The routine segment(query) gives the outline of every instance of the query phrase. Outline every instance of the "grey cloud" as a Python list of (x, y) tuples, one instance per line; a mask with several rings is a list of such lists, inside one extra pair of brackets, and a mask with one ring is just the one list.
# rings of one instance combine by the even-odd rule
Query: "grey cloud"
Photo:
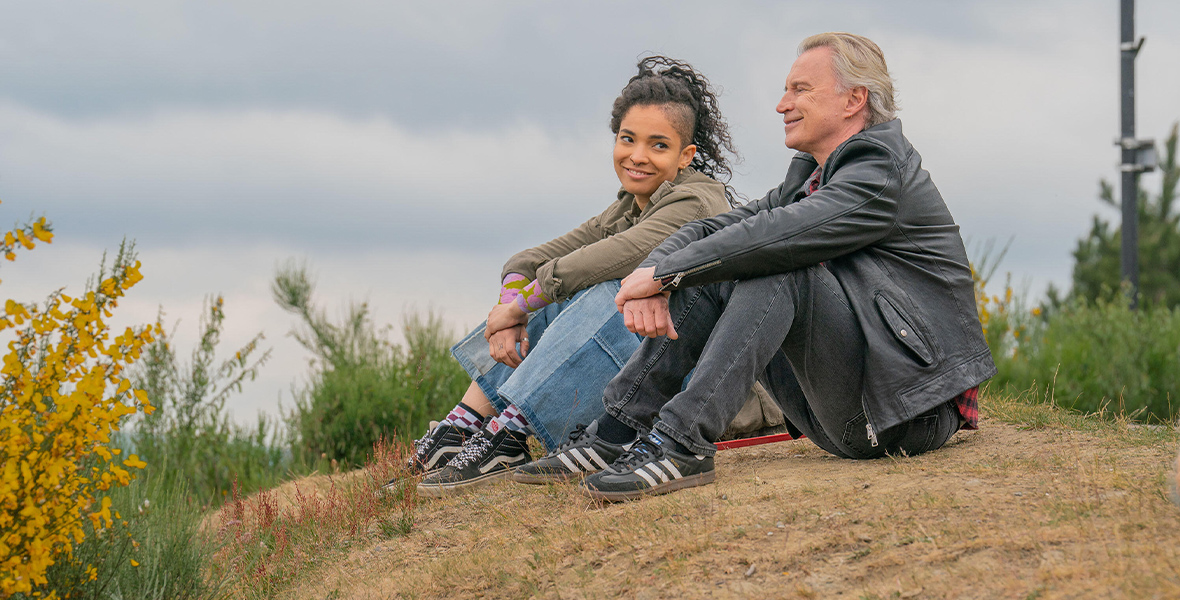
[(664, 50), (712, 64), (711, 72), (720, 73), (748, 58), (734, 50), (751, 27), (768, 26), (790, 47), (803, 35), (822, 25), (837, 28), (920, 33), (965, 40), (994, 34), (988, 14), (1002, 14), (1003, 9), (956, 3), (729, 3), (723, 9), (714, 3), (629, 3), (616, 1), (575, 5), (542, 2), (488, 3), (484, 2), (380, 3), (167, 2), (128, 4), (72, 2), (10, 6), (0, 30), (0, 77), (10, 100), (65, 115), (89, 116), (146, 111), (165, 106), (296, 108), (329, 110), (355, 115), (386, 114), (415, 127), (452, 123), (477, 127), (493, 121), (525, 117), (549, 123), (566, 122), (572, 114), (587, 122), (605, 123), (598, 114), (624, 81), (637, 54)]
[[(1088, 226), (1097, 178), (1113, 175), (1117, 62), (1113, 10), (1108, 2), (915, 2), (717, 3), (363, 3), (171, 2), (117, 5), (81, 3), (13, 6), (0, 26), (0, 109), (0, 172), (0, 198), (18, 215), (45, 210), (67, 234), (86, 239), (113, 231), (160, 243), (252, 238), (319, 247), (495, 248), (506, 252), (521, 243), (519, 214), (537, 214), (525, 228), (537, 241), (560, 232), (602, 207), (617, 184), (607, 166), (609, 104), (643, 52), (665, 52), (691, 61), (726, 91), (721, 101), (745, 160), (733, 182), (752, 198), (779, 182), (789, 157), (773, 107), (799, 38), (816, 30), (839, 29), (865, 32), (881, 43), (899, 80), (905, 125), (968, 236), (1017, 239), (1006, 267), (1062, 282), (1068, 275), (1068, 250)], [(1140, 2), (1140, 29), (1151, 38), (1140, 61), (1140, 132), (1159, 137), (1173, 118), (1180, 85), (1167, 59), (1178, 50), (1176, 35), (1162, 28), (1180, 15), (1169, 3)]]
[[(848, 30), (870, 35), (883, 46), (899, 84), (905, 125), (969, 240), (1015, 239), (1003, 268), (1038, 292), (1048, 281), (1068, 282), (1071, 248), (1101, 207), (1095, 199), (1097, 179), (1116, 175), (1117, 93), (1116, 15), (1111, 0), (1031, 2), (621, 2), (264, 2), (22, 3), (6, 7), (0, 37), (0, 211), (12, 220), (43, 211), (58, 225), (58, 241), (4, 272), (4, 286), (13, 297), (35, 298), (22, 272), (50, 287), (85, 278), (103, 247), (112, 248), (123, 234), (139, 240), (147, 278), (138, 293), (133, 318), (151, 320), (159, 303), (194, 323), (202, 294), (225, 290), (246, 315), (234, 329), (243, 340), (263, 324), (286, 357), (272, 366), (269, 388), (250, 405), (266, 406), (301, 372), (301, 353), (282, 335), (290, 319), (271, 305), (265, 288), (277, 260), (306, 255), (321, 269), (326, 304), (333, 307), (353, 295), (370, 298), (389, 322), (417, 296), (403, 281), (424, 279), (432, 297), (461, 325), (476, 321), (495, 292), (497, 265), (510, 253), (555, 236), (602, 209), (618, 186), (609, 166), (608, 107), (644, 52), (662, 52), (690, 61), (726, 91), (720, 100), (745, 159), (733, 184), (752, 199), (779, 182), (792, 153), (782, 146), (781, 118), (772, 111), (799, 40), (818, 30)], [(1140, 0), (1139, 29), (1149, 40), (1139, 60), (1139, 133), (1159, 138), (1180, 114), (1179, 36), (1180, 4)]]

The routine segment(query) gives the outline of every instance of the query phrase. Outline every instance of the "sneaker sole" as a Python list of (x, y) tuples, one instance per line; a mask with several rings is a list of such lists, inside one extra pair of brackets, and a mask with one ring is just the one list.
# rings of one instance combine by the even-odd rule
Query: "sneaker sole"
[(437, 484), (418, 483), (417, 490), (420, 495), (433, 498), (439, 498), (454, 494), (462, 493), (468, 490), (493, 483), (510, 475), (510, 470), (502, 469), (479, 476), (475, 478), (453, 483)]
[(541, 485), (551, 483), (564, 483), (582, 479), (591, 473), (575, 473), (571, 472), (547, 474), (534, 474), (517, 471), (513, 471), (510, 476), (513, 481), (519, 483), (537, 485)]
[(614, 492), (597, 490), (582, 486), (580, 491), (586, 496), (595, 499), (611, 502), (629, 501), (651, 495), (660, 495), (687, 488), (709, 484), (715, 482), (715, 470), (685, 477), (640, 490), (622, 491)]

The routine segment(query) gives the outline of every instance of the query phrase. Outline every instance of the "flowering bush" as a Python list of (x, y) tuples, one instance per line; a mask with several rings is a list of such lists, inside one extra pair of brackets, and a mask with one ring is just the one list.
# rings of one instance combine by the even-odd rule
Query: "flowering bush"
[[(0, 377), (0, 597), (21, 594), (34, 597), (56, 598), (56, 591), (45, 589), (47, 568), (85, 538), (87, 522), (95, 532), (111, 526), (121, 516), (111, 510), (111, 500), (103, 493), (115, 486), (126, 486), (132, 478), (131, 470), (146, 466), (134, 455), (121, 458), (111, 439), (124, 417), (139, 410), (153, 411), (144, 391), (133, 389), (125, 368), (139, 357), (143, 346), (153, 341), (156, 331), (151, 328), (129, 328), (113, 338), (104, 321), (126, 291), (142, 279), (131, 247), (121, 247), (109, 273), (103, 268), (84, 294), (72, 298), (57, 290), (41, 307), (7, 300), (0, 318), (0, 328), (9, 338)], [(51, 227), (43, 218), (4, 235), (0, 249), (8, 260), (14, 260), (17, 248), (32, 249), (37, 241), (51, 242)], [(98, 574), (92, 566), (86, 574), (93, 580)]]
[(1132, 310), (1126, 288), (1120, 294), (1111, 289), (1095, 302), (1078, 296), (1061, 303), (1051, 293), (1047, 307), (1028, 308), (1023, 294), (1014, 294), (1009, 274), (1001, 295), (988, 294), (987, 286), (998, 265), (989, 247), (985, 247), (982, 259), (972, 266), (977, 306), (984, 333), (998, 371), (989, 384), (991, 391), (1002, 390), (1049, 402), (1085, 413), (1108, 413), (1145, 421), (1174, 422), (1180, 410), (1180, 370), (1180, 308), (1152, 305)]

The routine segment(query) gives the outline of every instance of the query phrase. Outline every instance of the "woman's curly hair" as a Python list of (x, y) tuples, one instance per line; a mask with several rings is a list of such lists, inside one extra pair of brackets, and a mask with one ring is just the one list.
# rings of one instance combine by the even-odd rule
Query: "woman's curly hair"
[(727, 154), (738, 159), (729, 132), (728, 125), (717, 106), (717, 97), (706, 78), (697, 72), (687, 63), (656, 54), (638, 62), (638, 73), (630, 79), (613, 104), (610, 125), (611, 131), (617, 135), (623, 118), (633, 106), (665, 106), (670, 119), (683, 140), (696, 146), (697, 150), (690, 166), (700, 172), (721, 182), (726, 185), (726, 194), (732, 205), (735, 201), (732, 188), (728, 185), (732, 172)]

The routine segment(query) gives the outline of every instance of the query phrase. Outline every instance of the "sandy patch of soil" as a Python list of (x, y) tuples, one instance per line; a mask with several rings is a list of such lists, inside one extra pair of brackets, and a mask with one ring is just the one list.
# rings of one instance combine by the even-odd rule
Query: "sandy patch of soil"
[(1180, 510), (1170, 500), (1168, 475), (1176, 458), (1175, 435), (1151, 436), (1124, 429), (1092, 432), (1060, 427), (1028, 429), (986, 418), (980, 431), (959, 433), (941, 450), (924, 456), (859, 462), (833, 458), (805, 440), (720, 452), (716, 484), (634, 502), (603, 506), (580, 497), (573, 486), (527, 486), (505, 482), (466, 496), (422, 503), (412, 534), (371, 542), (298, 582), (287, 598), (834, 598), (1180, 598)]

